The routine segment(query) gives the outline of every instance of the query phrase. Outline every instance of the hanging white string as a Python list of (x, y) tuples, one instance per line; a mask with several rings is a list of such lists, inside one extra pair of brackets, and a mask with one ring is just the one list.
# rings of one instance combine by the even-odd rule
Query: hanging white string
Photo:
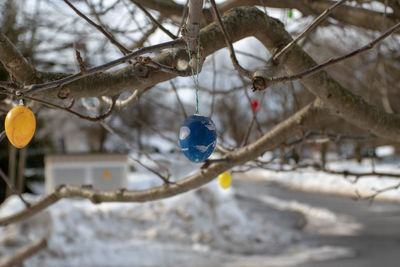
[[(196, 56), (197, 56), (196, 61), (196, 73), (194, 72), (193, 63), (192, 65), (193, 61), (192, 54), (189, 48), (189, 42), (187, 38), (186, 40), (187, 46), (187, 50), (189, 57), (189, 64), (191, 69), (192, 75), (191, 75), (194, 85), (195, 89), (196, 109), (196, 113), (194, 114), (199, 114), (199, 81), (198, 79), (199, 75), (200, 55), (200, 33), (199, 31), (198, 40), (198, 44)], [(185, 28), (185, 33), (187, 33), (186, 29)]]

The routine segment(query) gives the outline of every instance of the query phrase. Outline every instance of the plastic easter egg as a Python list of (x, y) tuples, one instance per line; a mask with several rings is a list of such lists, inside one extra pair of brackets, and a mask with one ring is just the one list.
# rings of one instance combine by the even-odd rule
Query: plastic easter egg
[(226, 172), (224, 172), (218, 176), (218, 182), (221, 188), (226, 189), (230, 187), (232, 179), (231, 180), (231, 176), (230, 173)]
[(190, 160), (194, 162), (203, 162), (211, 155), (215, 148), (216, 144), (216, 128), (213, 122), (210, 118), (196, 114), (189, 117), (182, 123), (179, 134), (179, 143), (183, 153)]
[(251, 100), (251, 104), (254, 111), (256, 112), (257, 111), (259, 106), (259, 102), (256, 100)]
[(287, 12), (287, 14), (288, 18), (292, 18), (293, 16), (293, 10), (291, 9), (290, 8)]
[(12, 145), (18, 148), (23, 148), (29, 143), (33, 136), (35, 131), (36, 126), (36, 122), (35, 117), (31, 110), (24, 106), (17, 106), (10, 110), (7, 114), (5, 121), (5, 128), (6, 134), (8, 139)]

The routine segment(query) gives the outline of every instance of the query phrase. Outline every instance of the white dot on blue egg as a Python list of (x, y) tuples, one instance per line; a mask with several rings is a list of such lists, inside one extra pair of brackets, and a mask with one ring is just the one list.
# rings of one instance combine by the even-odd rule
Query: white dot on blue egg
[(182, 140), (186, 139), (190, 134), (190, 129), (188, 127), (184, 126), (183, 125), (180, 129), (179, 139)]
[(182, 123), (179, 134), (179, 143), (183, 153), (190, 160), (194, 162), (201, 162), (207, 159), (211, 155), (215, 148), (216, 144), (216, 129), (215, 125), (210, 118), (196, 114), (189, 117)]

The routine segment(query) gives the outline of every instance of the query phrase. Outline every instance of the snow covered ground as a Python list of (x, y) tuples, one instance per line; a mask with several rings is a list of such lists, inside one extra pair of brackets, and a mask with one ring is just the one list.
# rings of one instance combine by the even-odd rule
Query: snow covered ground
[[(308, 247), (302, 240), (302, 232), (336, 235), (355, 235), (363, 226), (351, 218), (320, 207), (316, 207), (295, 201), (288, 201), (266, 195), (247, 197), (254, 198), (274, 212), (249, 212), (234, 188), (221, 190), (215, 180), (199, 189), (168, 199), (140, 204), (136, 203), (106, 203), (95, 205), (86, 200), (72, 199), (64, 199), (29, 220), (0, 229), (0, 258), (9, 255), (14, 251), (32, 241), (44, 236), (48, 238), (48, 248), (39, 253), (26, 261), (26, 266), (200, 266), (294, 266), (302, 262), (317, 261), (354, 256), (354, 251), (344, 247)], [(302, 189), (344, 194), (353, 194), (356, 187), (360, 194), (369, 193), (374, 188), (387, 187), (398, 180), (385, 178), (361, 178), (356, 185), (337, 175), (330, 175), (311, 170), (278, 173), (264, 170), (256, 170), (240, 178), (279, 182)], [(139, 168), (137, 172), (131, 173), (129, 188), (141, 189), (160, 184), (159, 180), (155, 179)], [(24, 207), (17, 197), (10, 197), (0, 208), (1, 218)], [(335, 169), (357, 171), (367, 171), (370, 166), (367, 160), (361, 165), (350, 162), (333, 163), (328, 167)], [(173, 175), (181, 177), (193, 171), (193, 166), (187, 164), (179, 165), (178, 160)], [(398, 171), (397, 163), (377, 163), (376, 170), (394, 172)], [(284, 216), (286, 211), (302, 215), (294, 218), (304, 218), (303, 224), (299, 221), (287, 222), (288, 218)], [(399, 189), (385, 194), (385, 198), (400, 199)], [(30, 201), (38, 196), (26, 195)]]
[[(27, 261), (27, 266), (238, 266), (261, 266), (290, 266), (311, 260), (320, 260), (353, 255), (348, 249), (332, 247), (309, 248), (301, 244), (299, 230), (289, 228), (286, 224), (279, 225), (267, 220), (268, 214), (251, 214), (240, 208), (233, 194), (234, 189), (223, 193), (214, 182), (199, 190), (162, 201), (141, 204), (127, 203), (110, 203), (95, 205), (85, 200), (62, 200), (42, 213), (27, 221), (0, 229), (0, 257), (7, 255), (32, 240), (47, 236), (49, 241), (48, 248)], [(0, 216), (5, 216), (23, 207), (18, 198), (12, 197), (1, 207)], [(322, 211), (322, 220), (326, 220), (326, 214)], [(320, 213), (313, 210), (314, 215)]]
[[(396, 186), (400, 183), (398, 178), (372, 176), (368, 176), (357, 178), (350, 175), (346, 177), (340, 175), (330, 174), (310, 168), (293, 171), (278, 172), (267, 170), (256, 170), (249, 172), (249, 180), (276, 182), (287, 186), (291, 188), (307, 191), (358, 197), (367, 197), (373, 195), (377, 190), (381, 190)], [(372, 165), (370, 159), (366, 159), (360, 164), (355, 161), (335, 162), (327, 164), (327, 169), (338, 171), (349, 171), (357, 173), (372, 172)], [(399, 159), (391, 159), (386, 161), (376, 162), (374, 167), (376, 172), (385, 173), (389, 173), (400, 174)], [(400, 188), (395, 188), (378, 194), (375, 199), (395, 201), (400, 201)]]

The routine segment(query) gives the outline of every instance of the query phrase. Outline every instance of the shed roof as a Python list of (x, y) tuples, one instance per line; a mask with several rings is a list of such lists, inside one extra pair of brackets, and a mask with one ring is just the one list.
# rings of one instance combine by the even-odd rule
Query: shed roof
[(45, 158), (45, 164), (54, 163), (73, 163), (78, 162), (76, 163), (89, 162), (127, 162), (128, 160), (128, 154), (62, 154), (58, 155), (46, 155)]

